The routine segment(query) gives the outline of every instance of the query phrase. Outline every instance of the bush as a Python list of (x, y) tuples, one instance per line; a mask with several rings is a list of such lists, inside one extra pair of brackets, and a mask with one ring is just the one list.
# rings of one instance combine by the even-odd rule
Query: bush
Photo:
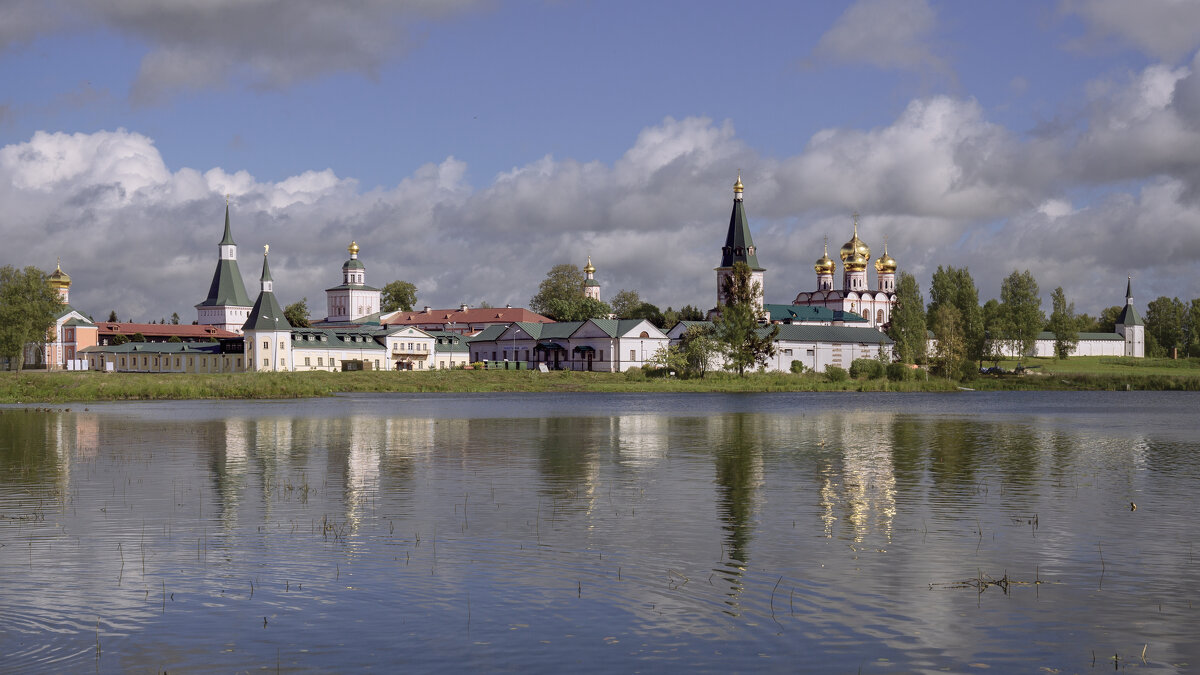
[(876, 359), (860, 358), (853, 361), (849, 370), (849, 376), (855, 379), (873, 379), (882, 377), (884, 374), (884, 365)]
[(646, 372), (640, 367), (632, 367), (625, 371), (625, 376), (627, 380), (636, 381), (644, 381), (646, 378)]
[(799, 360), (792, 360), (790, 366), (790, 370), (792, 373), (799, 374), (803, 373), (805, 370), (803, 363)]
[(899, 382), (913, 379), (913, 370), (908, 364), (898, 363), (889, 363), (886, 368), (886, 376), (889, 381)]
[(838, 366), (828, 365), (825, 369), (824, 373), (826, 378), (829, 382), (840, 382), (846, 380), (848, 376), (848, 374), (846, 370)]

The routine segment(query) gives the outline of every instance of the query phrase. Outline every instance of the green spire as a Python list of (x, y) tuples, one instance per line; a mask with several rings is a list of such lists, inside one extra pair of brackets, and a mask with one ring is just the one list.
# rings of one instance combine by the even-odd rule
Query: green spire
[(269, 245), (264, 245), (264, 256), (262, 272), (260, 279), (261, 282), (274, 281), (270, 273), (267, 255), (268, 255)]
[(1127, 281), (1126, 304), (1116, 322), (1117, 325), (1132, 326), (1140, 326), (1144, 325), (1134, 306), (1131, 285), (1131, 276)]
[(243, 327), (243, 331), (274, 331), (291, 330), (292, 327), (285, 317), (283, 309), (279, 304), (272, 289), (273, 283), (267, 258), (267, 246), (264, 246), (264, 258), (261, 279), (261, 291)]
[(743, 188), (739, 175), (738, 182), (734, 185), (735, 194), (733, 208), (731, 214), (726, 241), (722, 249), (722, 259), (720, 268), (731, 268), (735, 262), (745, 262), (753, 271), (760, 271), (764, 269), (758, 263), (755, 248), (744, 210), (742, 196)]
[(227, 196), (227, 202), (226, 206), (224, 235), (219, 245), (222, 246), (230, 245), (231, 246), (236, 245), (231, 235), (228, 198)]

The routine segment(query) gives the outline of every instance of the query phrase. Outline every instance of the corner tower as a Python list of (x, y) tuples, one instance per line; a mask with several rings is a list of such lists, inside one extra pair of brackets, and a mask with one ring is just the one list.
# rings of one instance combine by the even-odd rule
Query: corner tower
[(765, 269), (760, 266), (757, 260), (756, 251), (744, 210), (743, 199), (744, 187), (740, 179), (740, 171), (733, 187), (734, 200), (725, 243), (722, 249), (721, 266), (715, 269), (717, 276), (717, 309), (728, 303), (725, 292), (726, 281), (732, 274), (733, 265), (737, 262), (745, 262), (751, 270), (751, 281), (759, 285), (759, 294), (757, 298), (757, 305), (761, 310), (765, 291)]
[(1127, 280), (1126, 304), (1116, 322), (1115, 331), (1124, 338), (1125, 344), (1124, 355), (1129, 357), (1144, 358), (1144, 325), (1134, 306), (1131, 285), (1131, 276)]
[(245, 323), (242, 327), (247, 370), (252, 371), (286, 371), (291, 369), (291, 326), (286, 317), (273, 292), (273, 279), (270, 272), (267, 257), (269, 247), (264, 245), (264, 255), (259, 295)]
[(198, 313), (196, 322), (201, 325), (211, 325), (222, 329), (240, 333), (244, 324), (250, 313), (251, 306), (237, 262), (237, 247), (231, 235), (229, 208), (227, 197), (224, 234), (219, 244), (219, 260), (210, 287), (207, 298), (195, 306)]

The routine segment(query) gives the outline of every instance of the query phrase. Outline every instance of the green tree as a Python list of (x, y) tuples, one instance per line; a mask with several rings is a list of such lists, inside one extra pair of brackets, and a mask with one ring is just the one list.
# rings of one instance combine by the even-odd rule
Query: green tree
[(298, 328), (310, 327), (309, 314), (309, 310), (307, 306), (307, 298), (305, 297), (300, 300), (288, 305), (284, 309), (285, 318), (291, 326)]
[(636, 290), (630, 290), (620, 289), (609, 303), (617, 319), (627, 319), (634, 318), (633, 314), (643, 303)]
[(177, 312), (173, 312), (171, 319), (171, 324), (174, 325), (178, 325), (180, 322), (180, 318)]
[(115, 311), (116, 310), (111, 310), (107, 320), (109, 322), (119, 322), (119, 320)]
[(1187, 307), (1185, 316), (1184, 333), (1184, 342), (1187, 356), (1192, 357), (1200, 356), (1200, 298), (1191, 300)]
[(895, 342), (894, 355), (897, 360), (903, 363), (917, 363), (925, 358), (927, 337), (924, 304), (917, 281), (910, 273), (900, 271), (897, 281), (896, 300), (887, 334)]
[(967, 356), (967, 346), (960, 313), (957, 307), (947, 303), (942, 303), (929, 315), (930, 327), (936, 338), (933, 360), (939, 372), (948, 378), (954, 377), (962, 368)]
[(1095, 328), (1095, 332), (1108, 333), (1116, 332), (1115, 324), (1120, 317), (1123, 310), (1123, 306), (1111, 306), (1102, 310), (1096, 321)]
[(1145, 331), (1148, 337), (1153, 335), (1157, 347), (1155, 356), (1173, 357), (1177, 350), (1183, 346), (1184, 330), (1184, 321), (1186, 312), (1185, 305), (1177, 298), (1168, 298), (1163, 295), (1149, 303), (1145, 318)]
[(584, 299), (583, 290), (584, 274), (576, 264), (563, 263), (553, 266), (539, 285), (539, 291), (530, 299), (530, 310), (558, 321), (570, 320), (563, 317), (562, 313), (574, 315), (580, 313), (573, 308)]
[(397, 280), (386, 284), (381, 290), (381, 312), (411, 311), (417, 302), (417, 289), (415, 285), (407, 281)]
[(131, 336), (129, 338), (130, 342), (137, 342), (142, 343), (146, 342), (145, 336), (140, 332), (136, 332)]
[(1078, 344), (1079, 338), (1078, 322), (1074, 312), (1074, 304), (1067, 301), (1064, 291), (1061, 286), (1056, 288), (1052, 294), (1052, 311), (1049, 321), (1048, 330), (1054, 334), (1054, 346), (1056, 358), (1061, 359), (1066, 359)]
[(572, 299), (556, 299), (552, 301), (550, 307), (544, 312), (538, 312), (557, 321), (583, 321), (590, 318), (606, 318), (611, 315), (612, 311), (608, 304), (593, 298), (583, 296)]
[(761, 309), (758, 302), (762, 292), (760, 284), (754, 281), (749, 266), (742, 261), (734, 262), (731, 274), (726, 278), (724, 292), (727, 303), (720, 307), (720, 316), (715, 323), (716, 338), (726, 357), (725, 368), (735, 370), (739, 376), (744, 375), (746, 368), (765, 364), (767, 360), (775, 354), (775, 339), (781, 330), (777, 324), (761, 331), (758, 320)]
[(648, 321), (657, 327), (666, 329), (664, 313), (660, 311), (658, 307), (648, 302), (643, 302), (630, 314), (629, 319), (643, 319)]
[(172, 335), (167, 341), (167, 342), (172, 343), (181, 343), (182, 339), (177, 335)]
[(130, 342), (129, 338), (123, 334), (119, 333), (115, 333), (110, 340), (112, 345), (118, 345), (125, 344)]
[(689, 375), (696, 375), (703, 378), (711, 367), (713, 357), (719, 349), (713, 325), (692, 325), (682, 335), (679, 347), (682, 351), (685, 366)]
[(985, 327), (977, 289), (967, 267), (960, 268), (939, 266), (933, 275), (930, 290), (930, 302), (926, 312), (931, 321), (940, 305), (949, 305), (955, 307), (959, 313), (959, 325), (961, 329), (966, 358), (973, 361), (982, 359), (985, 346)]
[(42, 345), (48, 340), (48, 332), (54, 324), (56, 316), (63, 306), (57, 292), (48, 285), (48, 274), (31, 265), (22, 270), (6, 265), (0, 269), (0, 353), (10, 358), (10, 362), (16, 363), (18, 371), (23, 366), (25, 345), (31, 343)]
[(1002, 317), (1000, 302), (994, 298), (989, 300), (983, 305), (982, 312), (984, 324), (985, 340), (984, 349), (979, 362), (986, 360), (996, 363), (1003, 357), (1001, 351)]
[(1040, 293), (1035, 279), (1028, 270), (1022, 273), (1014, 270), (1001, 284), (1000, 304), (1001, 312), (1001, 336), (1011, 354), (1015, 353), (1019, 361), (1032, 351), (1036, 343), (1037, 337), (1047, 321), (1041, 307)]

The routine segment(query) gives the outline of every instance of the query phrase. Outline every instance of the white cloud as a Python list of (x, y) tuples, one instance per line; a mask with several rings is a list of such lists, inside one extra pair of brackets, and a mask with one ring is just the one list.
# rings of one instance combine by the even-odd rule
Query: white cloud
[(1088, 31), (1087, 35), (1076, 42), (1076, 46), (1094, 48), (1115, 38), (1149, 54), (1173, 62), (1200, 47), (1200, 4), (1189, 0), (1063, 0), (1061, 7), (1064, 12), (1078, 15), (1084, 22)]
[(845, 11), (830, 29), (820, 39), (813, 52), (814, 57), (841, 63), (861, 63), (885, 69), (922, 71), (929, 70), (940, 73), (949, 73), (949, 66), (930, 49), (938, 19), (936, 13), (925, 0), (860, 0)]

